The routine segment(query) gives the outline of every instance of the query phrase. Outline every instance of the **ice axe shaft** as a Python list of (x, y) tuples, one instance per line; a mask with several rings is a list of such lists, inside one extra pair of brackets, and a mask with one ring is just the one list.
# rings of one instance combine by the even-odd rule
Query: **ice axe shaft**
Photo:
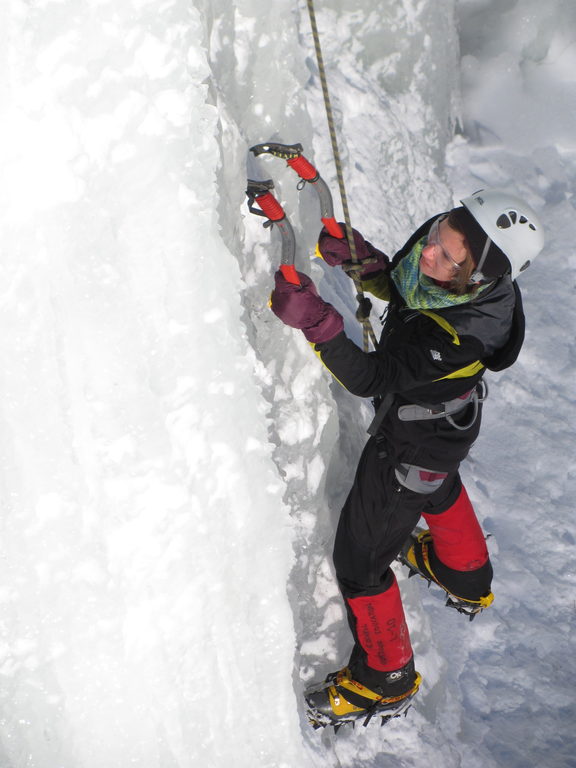
[[(287, 281), (296, 285), (300, 285), (294, 262), (295, 258), (295, 238), (293, 229), (281, 205), (271, 192), (274, 187), (272, 180), (258, 181), (249, 179), (246, 193), (248, 197), (248, 205), (250, 212), (267, 218), (266, 226), (275, 225), (280, 232), (282, 243), (280, 270)], [(259, 209), (254, 207), (254, 204), (258, 205)]]

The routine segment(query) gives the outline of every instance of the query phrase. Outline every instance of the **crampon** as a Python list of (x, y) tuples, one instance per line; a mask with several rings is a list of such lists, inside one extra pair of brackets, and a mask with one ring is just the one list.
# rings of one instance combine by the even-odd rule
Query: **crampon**
[[(384, 725), (394, 718), (406, 715), (412, 704), (412, 700), (416, 694), (422, 681), (421, 677), (417, 672), (412, 688), (406, 693), (400, 696), (386, 698), (358, 683), (352, 679), (348, 668), (329, 674), (324, 682), (310, 688), (305, 693), (308, 720), (315, 730), (329, 725), (337, 732), (341, 725), (361, 723), (365, 728), (371, 721), (380, 719), (380, 726)], [(347, 699), (347, 694), (360, 704), (363, 698), (366, 706), (358, 706)]]
[(453, 594), (440, 582), (436, 578), (430, 567), (429, 554), (429, 547), (432, 541), (432, 537), (429, 531), (416, 529), (407, 540), (397, 558), (403, 564), (409, 568), (409, 578), (419, 575), (427, 582), (429, 587), (432, 582), (442, 588), (447, 596), (446, 605), (469, 617), (471, 621), (486, 608), (490, 606), (495, 598), (491, 591), (477, 600), (466, 599)]

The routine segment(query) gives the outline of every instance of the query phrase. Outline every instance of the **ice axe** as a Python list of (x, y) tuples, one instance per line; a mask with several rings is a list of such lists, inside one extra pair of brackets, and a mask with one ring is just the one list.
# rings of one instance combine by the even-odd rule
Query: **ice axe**
[(344, 233), (334, 216), (332, 196), (328, 187), (317, 170), (307, 159), (303, 154), (303, 146), (299, 143), (291, 145), (272, 142), (258, 144), (249, 149), (255, 157), (265, 154), (270, 154), (275, 157), (286, 160), (288, 166), (296, 172), (301, 180), (299, 186), (300, 190), (304, 184), (309, 183), (313, 186), (318, 195), (321, 211), (321, 221), (331, 236), (344, 239)]
[[(265, 227), (276, 226), (281, 235), (282, 241), (281, 260), (280, 269), (285, 279), (292, 284), (300, 285), (294, 262), (295, 258), (295, 236), (292, 226), (281, 205), (270, 191), (275, 188), (272, 180), (259, 181), (248, 179), (246, 192), (248, 199), (248, 207), (251, 213), (261, 216), (266, 217)], [(257, 209), (254, 204), (259, 205)]]

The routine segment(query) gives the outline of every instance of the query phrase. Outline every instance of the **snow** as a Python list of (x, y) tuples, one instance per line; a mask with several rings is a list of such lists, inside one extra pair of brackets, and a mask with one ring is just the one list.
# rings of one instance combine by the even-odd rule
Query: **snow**
[[(571, 0), (400, 0), (329, 0), (316, 4), (353, 223), (385, 251), (395, 250), (424, 218), (484, 185), (514, 185), (541, 213), (547, 229), (547, 251), (521, 279), (528, 324), (526, 345), (515, 367), (491, 378), (483, 432), (462, 472), (487, 534), (496, 572), (494, 606), (471, 624), (444, 607), (440, 596), (398, 572), (423, 688), (407, 717), (381, 728), (315, 732), (306, 723), (300, 693), (346, 660), (351, 644), (329, 559), (336, 521), (365, 438), (371, 406), (344, 392), (318, 363), (302, 335), (280, 325), (267, 307), (280, 241), (248, 214), (244, 204), (246, 149), (261, 140), (300, 141), (333, 190), (337, 188), (305, 3), (144, 0), (9, 0), (0, 7), (1, 442), (0, 589), (0, 767), (9, 768), (354, 767), (574, 768), (576, 706), (573, 692), (576, 561), (572, 511), (576, 480), (570, 461), (574, 446), (574, 243), (576, 76), (576, 11)], [(310, 258), (319, 227), (317, 200), (279, 160), (258, 160), (263, 177), (272, 176), (297, 233), (299, 264), (344, 315), (348, 333), (360, 343), (349, 280)]]

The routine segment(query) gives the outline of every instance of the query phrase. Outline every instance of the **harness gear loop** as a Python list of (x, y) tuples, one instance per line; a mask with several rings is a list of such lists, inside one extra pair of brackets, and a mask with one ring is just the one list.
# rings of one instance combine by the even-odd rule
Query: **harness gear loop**
[(467, 425), (458, 425), (453, 419), (451, 415), (447, 415), (446, 419), (452, 427), (460, 431), (465, 431), (473, 426), (478, 417), (479, 409), (479, 404), (484, 402), (488, 395), (488, 388), (486, 383), (482, 380), (475, 386), (474, 393), (472, 400), (473, 404), (473, 413), (471, 419)]
[[(350, 249), (352, 263), (359, 263), (350, 218), (338, 144), (322, 53), (313, 0), (307, 0), (307, 4), (310, 20), (323, 95), (329, 131), (343, 210), (346, 231), (346, 235)], [(356, 315), (363, 328), (363, 344), (365, 353), (369, 351), (369, 341), (376, 349), (377, 341), (368, 316), (365, 313), (365, 298), (360, 279), (357, 273), (351, 272), (356, 291), (356, 297), (360, 307)]]

